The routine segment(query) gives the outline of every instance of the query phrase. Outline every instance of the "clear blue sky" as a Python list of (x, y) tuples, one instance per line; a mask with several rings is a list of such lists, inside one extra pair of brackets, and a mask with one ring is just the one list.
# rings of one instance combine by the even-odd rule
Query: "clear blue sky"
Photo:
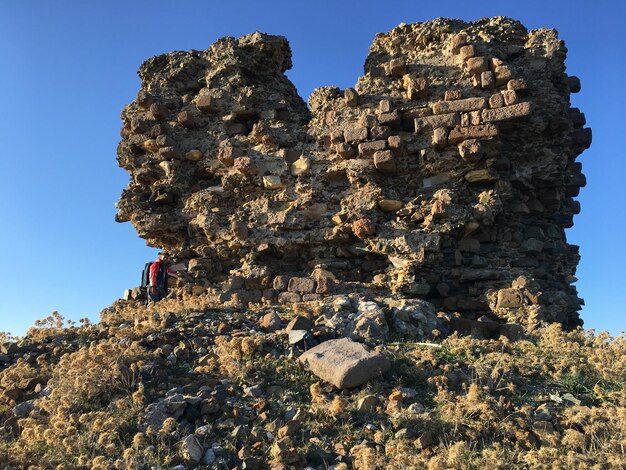
[(115, 162), (122, 107), (134, 98), (139, 88), (138, 66), (151, 56), (175, 50), (204, 49), (222, 36), (238, 36), (257, 31), (285, 35), (292, 44), (294, 68), (287, 73), (305, 99), (316, 86), (336, 85), (342, 87), (354, 86), (374, 35), (400, 24), (446, 17), (474, 20), (499, 14), (521, 20), (527, 28), (555, 27), (568, 46), (567, 72), (582, 78), (582, 92), (573, 96), (573, 104), (581, 108), (594, 132), (593, 146), (580, 157), (588, 181), (579, 198), (583, 209), (568, 234), (570, 242), (581, 246), (578, 289), (587, 302), (582, 314), (586, 326), (615, 334), (626, 329), (622, 291), (626, 276), (625, 157), (621, 140), (626, 136), (624, 86), (626, 57), (623, 30), (626, 7), (619, 1), (461, 1), (431, 2), (403, 1), (235, 1), (54, 1), (1, 0), (0, 5), (0, 176), (0, 210), (3, 277), (0, 283), (0, 330), (22, 335), (32, 323), (56, 310), (74, 320), (85, 316), (97, 321), (99, 311), (139, 282), (141, 267), (157, 253), (139, 239), (131, 225), (114, 223), (115, 204), (129, 177)]

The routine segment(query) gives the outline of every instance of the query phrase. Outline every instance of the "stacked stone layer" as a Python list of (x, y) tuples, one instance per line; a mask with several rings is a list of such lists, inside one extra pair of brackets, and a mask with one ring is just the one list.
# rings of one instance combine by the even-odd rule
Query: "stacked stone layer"
[(216, 295), (220, 301), (236, 303), (317, 301), (336, 294), (427, 299), (440, 309), (474, 319), (486, 314), (497, 320), (531, 326), (542, 320), (576, 327), (581, 302), (572, 283), (578, 258), (578, 248), (567, 243), (565, 233), (580, 205), (573, 199), (586, 181), (575, 158), (591, 143), (591, 133), (580, 110), (570, 107), (570, 93), (581, 89), (578, 80), (565, 74), (565, 48), (554, 30), (527, 31), (519, 22), (499, 17), (471, 23), (443, 19), (398, 27), (375, 38), (365, 63), (365, 73), (351, 89), (328, 87), (314, 90), (307, 107), (283, 72), (291, 67), (291, 52), (286, 38), (257, 33), (237, 39), (223, 38), (205, 51), (178, 52), (149, 59), (139, 70), (143, 85), (135, 101), (125, 108), (118, 162), (132, 177), (118, 204), (117, 221), (130, 221), (149, 245), (169, 250), (188, 267), (179, 284), (181, 293)]

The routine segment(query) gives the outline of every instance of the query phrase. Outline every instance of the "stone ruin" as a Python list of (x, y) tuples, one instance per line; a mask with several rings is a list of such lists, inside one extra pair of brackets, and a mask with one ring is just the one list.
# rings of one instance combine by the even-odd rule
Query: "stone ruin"
[(398, 305), (419, 298), (468, 322), (480, 318), (532, 327), (540, 322), (560, 322), (569, 329), (582, 323), (577, 314), (582, 303), (573, 284), (579, 248), (567, 243), (565, 229), (571, 227), (580, 204), (573, 199), (586, 182), (576, 157), (592, 143), (583, 113), (570, 106), (570, 94), (580, 91), (580, 80), (565, 73), (566, 48), (553, 29), (528, 30), (516, 20), (499, 17), (472, 22), (444, 19), (401, 26), (375, 37), (365, 61), (364, 73), (353, 88), (325, 87), (314, 90), (306, 105), (284, 72), (292, 67), (290, 46), (285, 37), (256, 33), (239, 38), (224, 37), (204, 51), (175, 52), (151, 58), (140, 67), (141, 88), (135, 101), (125, 107), (117, 161), (132, 177), (118, 204), (117, 222), (130, 221), (149, 246), (166, 249), (187, 268), (177, 283), (178, 296), (205, 295), (225, 304), (289, 304), (355, 297), (369, 309), (367, 299), (391, 299)]

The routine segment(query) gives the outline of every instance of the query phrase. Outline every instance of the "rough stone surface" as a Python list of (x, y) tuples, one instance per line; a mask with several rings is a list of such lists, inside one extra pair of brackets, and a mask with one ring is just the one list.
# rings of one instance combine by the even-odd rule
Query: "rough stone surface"
[[(397, 294), (406, 298), (425, 296), (437, 308), (474, 320), (484, 314), (529, 326), (540, 321), (559, 322), (570, 328), (579, 325), (580, 300), (573, 284), (579, 248), (567, 243), (564, 230), (572, 225), (580, 206), (572, 199), (585, 184), (577, 157), (592, 141), (582, 113), (570, 107), (570, 93), (580, 90), (580, 84), (565, 73), (566, 48), (553, 29), (528, 30), (515, 20), (499, 17), (471, 22), (442, 19), (402, 26), (375, 37), (365, 61), (364, 72), (353, 88), (323, 87), (312, 92), (308, 108), (284, 73), (291, 67), (291, 51), (286, 38), (256, 33), (239, 38), (223, 38), (203, 51), (176, 52), (151, 58), (140, 67), (141, 89), (136, 100), (124, 108), (118, 163), (130, 173), (130, 182), (119, 199), (116, 221), (130, 221), (149, 245), (170, 251), (177, 262), (189, 264), (189, 270), (181, 273), (173, 295), (212, 295), (219, 301), (236, 303), (313, 301), (328, 295), (358, 292), (384, 297)], [(497, 291), (509, 288), (520, 275), (534, 282), (542, 300), (525, 302), (521, 307), (497, 307)], [(312, 291), (270, 288), (274, 277), (309, 278), (318, 264), (333, 275), (332, 293), (321, 284)], [(459, 243), (469, 235), (481, 242), (479, 253), (459, 250)], [(230, 289), (232, 278), (244, 279), (242, 288)], [(380, 201), (402, 201), (392, 205)]]
[(303, 364), (314, 374), (340, 389), (353, 388), (385, 373), (390, 367), (389, 361), (383, 354), (370, 351), (365, 345), (353, 341), (347, 338), (325, 341), (301, 355), (299, 361)]

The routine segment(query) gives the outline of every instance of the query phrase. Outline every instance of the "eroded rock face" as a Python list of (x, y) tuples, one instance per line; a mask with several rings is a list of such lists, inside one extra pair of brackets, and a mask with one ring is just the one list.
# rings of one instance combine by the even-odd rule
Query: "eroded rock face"
[[(142, 86), (136, 100), (125, 108), (118, 162), (132, 177), (118, 204), (117, 221), (130, 221), (149, 245), (169, 250), (190, 268), (180, 281), (181, 293), (213, 292), (222, 302), (314, 302), (331, 295), (358, 292), (373, 296), (426, 299), (438, 308), (474, 319), (486, 313), (497, 319), (531, 325), (539, 321), (560, 322), (571, 328), (579, 323), (580, 302), (573, 283), (579, 248), (567, 243), (565, 234), (580, 206), (573, 198), (586, 181), (575, 158), (590, 145), (591, 133), (580, 110), (570, 107), (569, 94), (578, 91), (578, 80), (565, 74), (565, 47), (552, 29), (527, 30), (517, 21), (499, 17), (471, 23), (445, 19), (400, 26), (375, 38), (356, 86), (345, 91), (331, 86), (314, 90), (307, 107), (283, 73), (292, 66), (290, 48), (285, 38), (256, 33), (238, 39), (222, 38), (205, 51), (176, 52), (152, 58), (140, 67)], [(525, 285), (513, 285), (522, 277)]]

